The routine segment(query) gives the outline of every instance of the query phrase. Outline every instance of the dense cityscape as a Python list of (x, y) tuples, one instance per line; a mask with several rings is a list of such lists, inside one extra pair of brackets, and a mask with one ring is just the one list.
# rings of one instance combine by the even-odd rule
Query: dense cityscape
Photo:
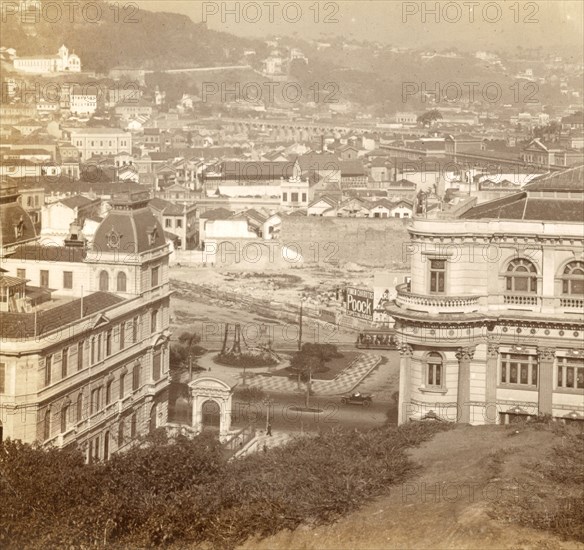
[[(580, 548), (584, 541), (584, 467), (581, 459), (584, 405), (584, 33), (566, 25), (564, 43), (543, 39), (539, 47), (503, 32), (487, 44), (481, 35), (496, 9), (545, 32), (544, 9), (573, 22), (574, 2), (479, 3), (484, 18), (475, 41), (421, 42), (416, 47), (327, 29), (314, 37), (289, 21), (340, 22), (352, 3), (275, 3), (290, 31), (275, 30), (262, 20), (263, 36), (235, 34), (226, 23), (259, 21), (261, 4), (220, 2), (125, 3), (22, 0), (2, 3), (0, 51), (0, 500), (0, 546), (8, 548), (112, 547), (275, 548)], [(466, 2), (401, 2), (401, 24), (429, 25), (428, 17), (446, 20)]]

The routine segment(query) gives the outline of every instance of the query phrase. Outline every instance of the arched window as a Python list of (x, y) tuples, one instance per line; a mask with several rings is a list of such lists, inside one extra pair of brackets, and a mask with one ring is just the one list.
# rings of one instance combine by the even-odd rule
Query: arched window
[(109, 276), (107, 272), (105, 271), (101, 271), (99, 277), (99, 290), (102, 291), (109, 291)]
[(438, 352), (432, 352), (427, 355), (426, 362), (426, 385), (429, 387), (437, 387), (441, 388), (443, 385), (444, 376), (443, 367), (443, 358)]
[(51, 433), (51, 414), (50, 409), (47, 409), (45, 413), (44, 420), (44, 430), (43, 439), (47, 441), (50, 437)]
[(536, 268), (530, 261), (523, 259), (516, 259), (509, 263), (506, 274), (506, 290), (512, 292), (522, 292), (537, 293), (537, 283)]
[(127, 278), (125, 273), (123, 272), (119, 272), (117, 276), (117, 291), (120, 292), (126, 292), (127, 284)]
[(574, 261), (569, 263), (568, 263), (564, 269), (562, 277), (562, 293), (572, 295), (584, 295), (584, 261)]
[(69, 415), (69, 408), (70, 410), (69, 404), (65, 404), (62, 408), (61, 411), (61, 424), (60, 429), (62, 434), (63, 433), (67, 430)]

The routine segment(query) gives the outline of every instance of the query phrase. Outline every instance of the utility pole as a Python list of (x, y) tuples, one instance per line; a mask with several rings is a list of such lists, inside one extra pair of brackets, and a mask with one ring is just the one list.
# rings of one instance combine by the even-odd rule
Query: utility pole
[(300, 309), (299, 324), (299, 332), (298, 347), (298, 351), (302, 351), (302, 336), (303, 316), (303, 303), (301, 299)]

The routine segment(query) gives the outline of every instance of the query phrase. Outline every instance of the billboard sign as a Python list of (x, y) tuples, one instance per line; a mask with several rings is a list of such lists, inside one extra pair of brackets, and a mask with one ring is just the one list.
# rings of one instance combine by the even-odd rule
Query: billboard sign
[(374, 291), (350, 287), (347, 288), (346, 307), (346, 314), (351, 317), (372, 321), (373, 319)]

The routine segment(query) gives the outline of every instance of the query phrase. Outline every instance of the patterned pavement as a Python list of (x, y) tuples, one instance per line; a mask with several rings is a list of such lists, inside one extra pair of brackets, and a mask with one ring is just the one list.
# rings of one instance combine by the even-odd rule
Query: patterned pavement
[[(348, 367), (341, 372), (334, 380), (312, 380), (312, 388), (315, 394), (320, 395), (336, 395), (346, 393), (352, 390), (378, 365), (381, 360), (381, 356), (369, 353), (363, 353)], [(246, 378), (246, 385), (258, 387), (267, 392), (295, 393), (299, 391), (297, 381), (280, 376), (267, 376), (264, 374), (247, 373)], [(303, 383), (300, 391), (304, 391), (305, 387)]]

